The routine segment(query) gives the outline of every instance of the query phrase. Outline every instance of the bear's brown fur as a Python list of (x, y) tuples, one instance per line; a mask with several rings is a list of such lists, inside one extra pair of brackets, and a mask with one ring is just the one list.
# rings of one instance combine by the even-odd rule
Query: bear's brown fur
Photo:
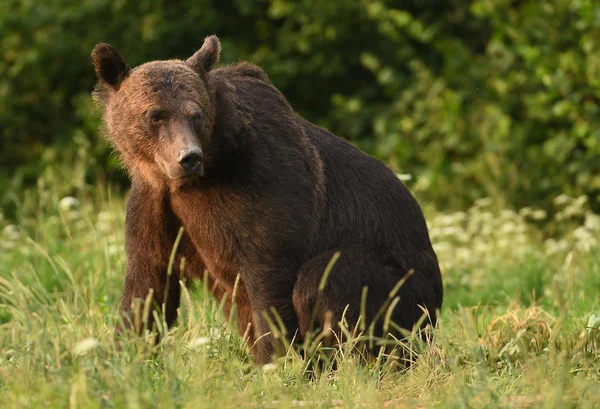
[[(399, 327), (411, 330), (427, 308), (433, 325), (442, 302), (442, 284), (438, 264), (420, 208), (408, 190), (383, 163), (355, 149), (352, 145), (298, 116), (260, 68), (246, 62), (215, 69), (221, 46), (216, 36), (207, 37), (201, 49), (187, 60), (151, 61), (132, 70), (109, 44), (97, 44), (92, 54), (99, 82), (94, 98), (103, 106), (107, 133), (131, 175), (132, 187), (127, 207), (126, 230), (127, 271), (120, 312), (128, 313), (135, 299), (145, 299), (151, 291), (156, 306), (164, 306), (167, 324), (175, 322), (180, 299), (180, 280), (202, 279), (207, 269), (210, 288), (218, 299), (225, 297), (226, 314), (230, 313), (236, 276), (240, 276), (236, 295), (239, 329), (242, 334), (251, 326), (250, 343), (258, 363), (270, 361), (280, 345), (270, 333), (269, 321), (276, 322), (274, 311), (284, 324), (288, 338), (302, 339), (307, 333), (315, 310), (315, 328), (332, 322), (335, 329), (343, 313), (352, 326), (360, 315), (362, 287), (368, 287), (365, 307), (366, 321), (373, 320), (394, 286), (405, 277), (389, 315)], [(169, 257), (181, 225), (185, 228), (171, 276), (167, 276)], [(336, 252), (340, 252), (321, 294), (318, 287), (325, 269)], [(382, 331), (381, 318), (376, 324), (380, 336)]]

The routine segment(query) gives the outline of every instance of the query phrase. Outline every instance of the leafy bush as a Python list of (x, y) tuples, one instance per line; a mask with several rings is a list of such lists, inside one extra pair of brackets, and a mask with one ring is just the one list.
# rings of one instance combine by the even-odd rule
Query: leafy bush
[(599, 210), (597, 195), (600, 191), (600, 124), (598, 92), (600, 85), (600, 4), (593, 0), (425, 0), (417, 2), (397, 2), (378, 0), (342, 0), (334, 2), (277, 0), (220, 2), (212, 0), (159, 2), (151, 0), (97, 0), (37, 2), (30, 0), (6, 0), (0, 4), (0, 123), (2, 127), (0, 161), (5, 172), (0, 177), (0, 189), (18, 191), (23, 184), (30, 184), (48, 167), (70, 167), (75, 157), (85, 161), (85, 179), (122, 179), (117, 164), (98, 135), (98, 114), (88, 97), (95, 80), (88, 53), (97, 41), (106, 41), (116, 46), (133, 66), (150, 59), (186, 57), (199, 47), (205, 34), (216, 33), (222, 37), (224, 62), (246, 59), (261, 64), (299, 112), (381, 158), (400, 171), (415, 174), (414, 190), (440, 207), (462, 208), (485, 195), (513, 208), (532, 206), (552, 210), (551, 198), (563, 192), (571, 196), (588, 195), (592, 209)]

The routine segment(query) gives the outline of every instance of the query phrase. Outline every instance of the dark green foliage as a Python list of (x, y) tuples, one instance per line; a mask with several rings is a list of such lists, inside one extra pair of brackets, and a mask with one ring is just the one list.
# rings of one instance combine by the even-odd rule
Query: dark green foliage
[(32, 182), (49, 166), (60, 167), (84, 160), (87, 180), (122, 177), (98, 131), (99, 117), (88, 96), (96, 81), (89, 56), (92, 46), (101, 41), (113, 44), (132, 66), (151, 59), (186, 58), (198, 48), (206, 35), (215, 33), (222, 38), (224, 63), (247, 59), (262, 66), (299, 112), (386, 161), (400, 172), (415, 174), (413, 187), (421, 197), (434, 201), (440, 207), (462, 207), (477, 197), (489, 195), (517, 208), (528, 204), (547, 208), (551, 198), (562, 192), (574, 195), (585, 193), (595, 198), (600, 191), (600, 119), (599, 110), (600, 68), (600, 4), (595, 0), (441, 0), (399, 1), (351, 0), (329, 1), (305, 0), (221, 1), (95, 0), (67, 1), (4, 0), (0, 4), (0, 191)]

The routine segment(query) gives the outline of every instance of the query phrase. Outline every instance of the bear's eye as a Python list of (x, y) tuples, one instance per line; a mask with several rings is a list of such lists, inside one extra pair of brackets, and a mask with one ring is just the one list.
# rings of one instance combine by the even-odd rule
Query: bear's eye
[(148, 117), (150, 122), (154, 125), (158, 125), (162, 123), (166, 118), (166, 112), (162, 110), (158, 109), (153, 109), (148, 112)]
[(202, 125), (204, 117), (202, 111), (196, 111), (192, 116), (192, 120), (195, 126), (199, 126)]
[(197, 123), (201, 123), (204, 118), (204, 115), (202, 115), (202, 111), (198, 111), (194, 112), (194, 115), (192, 115), (192, 121), (196, 122)]

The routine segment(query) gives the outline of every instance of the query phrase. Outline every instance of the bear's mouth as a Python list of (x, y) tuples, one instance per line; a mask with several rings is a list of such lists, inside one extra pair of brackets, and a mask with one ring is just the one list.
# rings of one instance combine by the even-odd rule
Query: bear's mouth
[(182, 180), (191, 179), (204, 176), (204, 167), (203, 163), (198, 163), (194, 168), (189, 171), (187, 171), (182, 175), (179, 176), (178, 179), (184, 179)]
[(174, 189), (180, 189), (187, 186), (193, 186), (200, 182), (202, 176), (204, 175), (202, 170), (202, 172), (197, 172), (193, 174), (189, 174), (181, 175), (173, 177), (169, 175), (170, 183)]
[(203, 163), (200, 163), (190, 169), (185, 170), (180, 167), (171, 167), (163, 166), (164, 172), (168, 179), (172, 181), (176, 181), (183, 182), (193, 180), (204, 176), (204, 167)]

